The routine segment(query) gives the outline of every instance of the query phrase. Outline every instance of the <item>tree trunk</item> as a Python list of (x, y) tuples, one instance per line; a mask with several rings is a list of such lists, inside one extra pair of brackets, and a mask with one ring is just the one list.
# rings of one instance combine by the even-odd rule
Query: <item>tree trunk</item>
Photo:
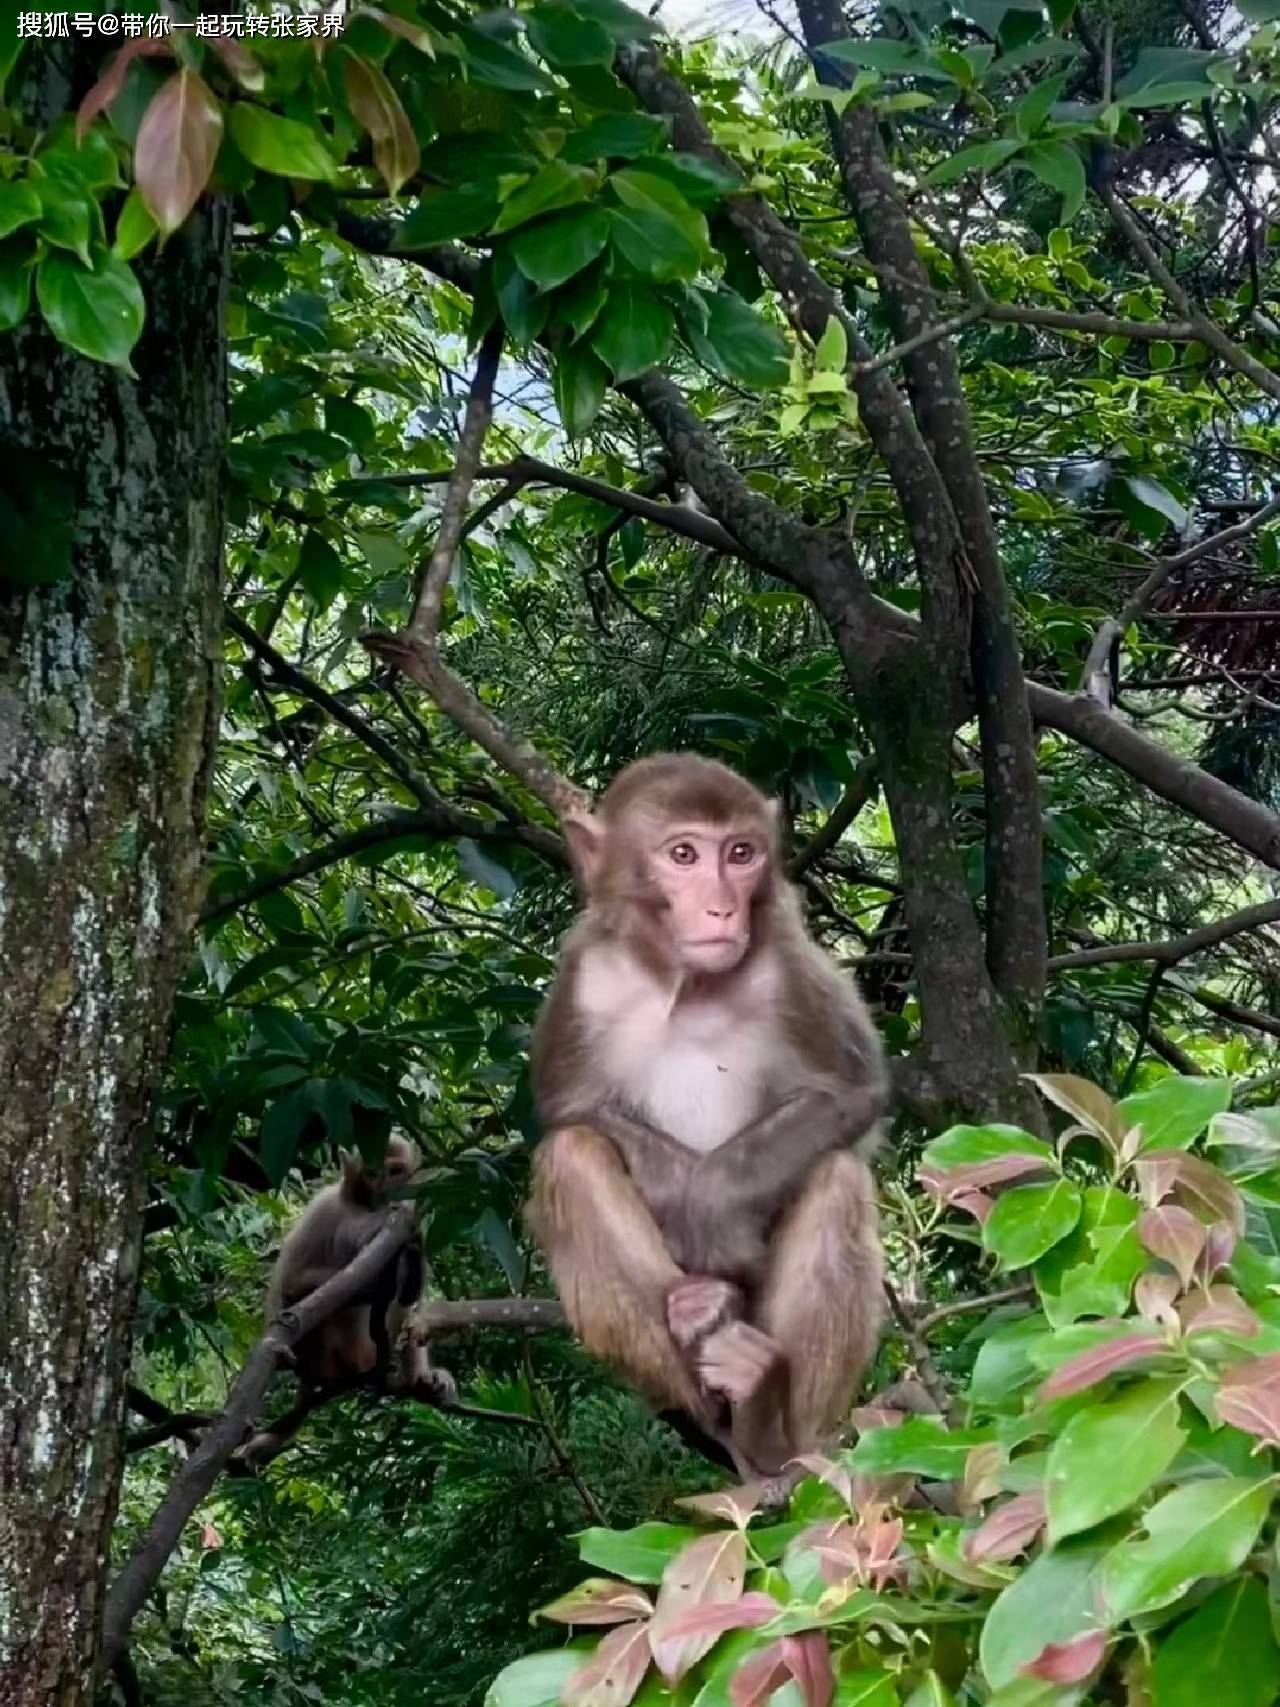
[(91, 1700), (107, 1558), (120, 1478), (122, 1411), (140, 1243), (148, 1095), (166, 1051), (174, 992), (188, 956), (200, 898), (204, 807), (218, 716), (227, 220), (217, 204), (202, 210), (144, 274), (149, 326), (134, 354), (137, 382), (59, 346), (36, 319), (0, 341), (0, 457), (6, 441), (59, 467), (77, 488), (73, 574), (60, 585), (28, 590), (0, 579), (0, 1701), (7, 1707), (76, 1707)]

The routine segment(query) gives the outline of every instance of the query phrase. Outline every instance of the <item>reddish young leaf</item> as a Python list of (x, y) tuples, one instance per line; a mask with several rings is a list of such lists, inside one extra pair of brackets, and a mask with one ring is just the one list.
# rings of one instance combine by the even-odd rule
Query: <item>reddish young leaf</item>
[(1225, 1284), (1216, 1284), (1209, 1288), (1207, 1294), (1194, 1293), (1185, 1300), (1181, 1308), (1181, 1316), (1185, 1331), (1189, 1337), (1201, 1333), (1220, 1332), (1251, 1338), (1259, 1332), (1262, 1323), (1234, 1288)]
[(609, 1625), (651, 1616), (653, 1609), (648, 1597), (640, 1588), (614, 1579), (592, 1578), (584, 1581), (576, 1588), (541, 1609), (534, 1615), (566, 1624), (583, 1625)]
[(1134, 1163), (1134, 1172), (1142, 1202), (1148, 1207), (1156, 1207), (1171, 1193), (1177, 1181), (1183, 1156), (1180, 1151), (1149, 1152)]
[(1056, 1685), (1071, 1685), (1081, 1683), (1096, 1670), (1106, 1651), (1108, 1636), (1106, 1630), (1096, 1630), (1064, 1643), (1048, 1644), (1035, 1659), (1021, 1667), (1022, 1673)]
[(786, 1681), (789, 1674), (782, 1657), (783, 1643), (778, 1640), (759, 1652), (750, 1656), (738, 1667), (729, 1683), (729, 1696), (733, 1707), (760, 1707)]
[(81, 140), (95, 117), (120, 96), (130, 64), (137, 58), (166, 56), (172, 53), (171, 45), (162, 38), (139, 37), (128, 43), (114, 56), (101, 77), (90, 88), (78, 108), (75, 129), (77, 140)]
[(673, 1639), (667, 1637), (671, 1625), (686, 1612), (706, 1605), (736, 1602), (742, 1596), (746, 1565), (746, 1544), (741, 1530), (716, 1532), (689, 1543), (665, 1568), (650, 1630), (655, 1656), (661, 1647), (660, 1669), (669, 1681), (677, 1681), (714, 1645), (715, 1635), (691, 1635)]
[(675, 1503), (699, 1514), (730, 1522), (744, 1529), (759, 1507), (763, 1484), (757, 1483), (714, 1491), (707, 1494), (682, 1498)]
[(903, 1519), (883, 1517), (866, 1528), (865, 1578), (879, 1593), (890, 1579), (905, 1577), (905, 1563), (897, 1558), (904, 1532)]
[(1233, 1256), (1239, 1238), (1235, 1230), (1228, 1222), (1217, 1222), (1210, 1228), (1197, 1270), (1198, 1278), (1208, 1282), (1222, 1269), (1228, 1266)]
[(560, 1699), (564, 1707), (627, 1707), (639, 1688), (649, 1667), (648, 1625), (639, 1622), (619, 1626), (602, 1639), (590, 1660), (566, 1679)]
[(352, 111), (372, 139), (375, 163), (391, 194), (396, 195), (404, 183), (417, 172), (420, 161), (419, 146), (399, 97), (383, 72), (376, 66), (351, 51), (343, 55), (343, 71), (347, 94)]
[(709, 1637), (713, 1641), (729, 1630), (756, 1628), (768, 1622), (782, 1610), (779, 1603), (767, 1593), (752, 1592), (742, 1595), (737, 1601), (696, 1606), (671, 1618), (658, 1633), (651, 1631), (651, 1648), (659, 1670), (669, 1677), (681, 1658), (681, 1646), (688, 1638)]
[(210, 46), (241, 85), (251, 92), (260, 92), (265, 86), (265, 72), (262, 66), (248, 51), (238, 39), (232, 36), (218, 36), (207, 39)]
[(1050, 1101), (1070, 1115), (1087, 1131), (1102, 1139), (1115, 1151), (1124, 1136), (1124, 1122), (1110, 1097), (1096, 1085), (1077, 1076), (1062, 1074), (1024, 1074)]
[(1149, 1320), (1167, 1325), (1176, 1329), (1180, 1327), (1179, 1317), (1173, 1305), (1180, 1289), (1177, 1277), (1169, 1273), (1153, 1273), (1140, 1275), (1135, 1288), (1135, 1301), (1142, 1316)]
[(1175, 1200), (1209, 1224), (1224, 1222), (1239, 1236), (1244, 1233), (1244, 1204), (1239, 1192), (1226, 1174), (1200, 1156), (1182, 1153), (1174, 1191)]
[(1013, 1559), (1028, 1548), (1046, 1524), (1045, 1494), (1039, 1489), (1031, 1489), (1015, 1497), (991, 1513), (980, 1527), (968, 1537), (964, 1549), (966, 1557), (974, 1564), (1003, 1562)]
[(957, 1194), (980, 1190), (986, 1186), (1008, 1182), (1032, 1173), (1052, 1171), (1045, 1156), (1028, 1153), (1010, 1153), (979, 1162), (961, 1165), (945, 1170), (927, 1166), (921, 1166), (917, 1177), (928, 1191), (945, 1201), (952, 1201)]
[(994, 1199), (987, 1193), (977, 1190), (961, 1190), (954, 1193), (949, 1200), (952, 1207), (971, 1214), (981, 1224), (986, 1222), (994, 1207)]
[(1187, 1210), (1174, 1204), (1167, 1204), (1142, 1212), (1137, 1223), (1138, 1236), (1145, 1248), (1174, 1268), (1184, 1288), (1190, 1285), (1195, 1273), (1195, 1265), (1205, 1246), (1207, 1232), (1204, 1224)]
[(806, 1707), (828, 1707), (834, 1693), (835, 1683), (827, 1637), (821, 1631), (812, 1631), (793, 1637), (783, 1637), (781, 1643), (783, 1664), (798, 1686)]
[(1005, 1456), (1004, 1450), (997, 1442), (988, 1442), (974, 1447), (967, 1453), (960, 1494), (960, 1509), (966, 1513), (974, 1513), (987, 1500), (995, 1497), (1001, 1490), (1001, 1471)]
[(211, 176), (223, 129), (222, 113), (215, 97), (198, 74), (184, 67), (165, 83), (148, 104), (137, 133), (134, 161), (135, 177), (141, 197), (160, 231), (166, 234), (177, 230), (188, 216)]
[(837, 1493), (847, 1506), (853, 1507), (854, 1499), (853, 1475), (847, 1468), (821, 1454), (799, 1455), (794, 1461)]
[(1166, 1342), (1161, 1336), (1153, 1334), (1133, 1334), (1105, 1342), (1078, 1354), (1061, 1365), (1039, 1388), (1037, 1398), (1045, 1403), (1094, 1386), (1115, 1371), (1159, 1354), (1167, 1349)]
[(1221, 1420), (1257, 1437), (1268, 1445), (1280, 1445), (1280, 1353), (1273, 1353), (1232, 1366), (1224, 1373), (1215, 1400), (1215, 1407)]

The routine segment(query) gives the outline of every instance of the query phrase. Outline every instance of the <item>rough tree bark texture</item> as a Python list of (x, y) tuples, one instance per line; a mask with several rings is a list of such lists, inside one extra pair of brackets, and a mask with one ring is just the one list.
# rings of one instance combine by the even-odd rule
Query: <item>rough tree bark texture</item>
[(216, 206), (193, 220), (145, 275), (149, 327), (133, 357), (139, 380), (73, 356), (33, 323), (0, 340), (0, 458), (6, 441), (45, 456), (73, 479), (78, 491), (74, 574), (59, 587), (26, 591), (0, 579), (0, 1701), (7, 1707), (76, 1707), (90, 1700), (108, 1549), (118, 1492), (123, 1396), (139, 1251), (148, 1093), (166, 1048), (174, 991), (188, 954), (200, 897), (205, 794), (217, 724), (224, 411), (223, 303), (227, 248), (225, 215)]

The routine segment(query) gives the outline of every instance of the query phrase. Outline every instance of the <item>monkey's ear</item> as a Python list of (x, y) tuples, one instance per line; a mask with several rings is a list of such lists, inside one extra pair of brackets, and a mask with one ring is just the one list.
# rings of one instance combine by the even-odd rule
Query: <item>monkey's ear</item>
[(584, 891), (591, 892), (598, 877), (603, 858), (606, 833), (598, 820), (587, 814), (574, 813), (564, 817), (563, 827), (574, 868)]

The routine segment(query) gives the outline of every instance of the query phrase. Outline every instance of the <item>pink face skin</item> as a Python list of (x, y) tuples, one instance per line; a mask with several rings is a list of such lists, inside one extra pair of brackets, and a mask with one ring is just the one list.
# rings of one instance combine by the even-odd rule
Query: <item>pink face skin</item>
[(671, 942), (685, 971), (721, 974), (739, 965), (749, 946), (751, 901), (767, 870), (767, 852), (757, 836), (738, 830), (727, 832), (719, 826), (695, 825), (669, 832), (648, 857), (651, 877), (668, 904)]

